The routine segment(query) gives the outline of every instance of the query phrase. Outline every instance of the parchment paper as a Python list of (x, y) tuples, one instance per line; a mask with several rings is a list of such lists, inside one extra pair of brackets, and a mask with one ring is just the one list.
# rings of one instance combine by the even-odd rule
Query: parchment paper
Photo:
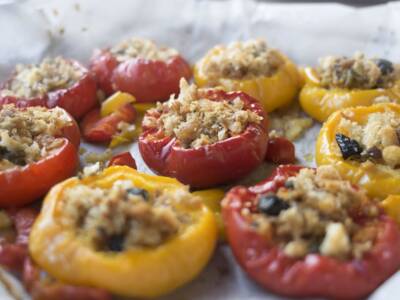
[[(94, 48), (110, 45), (126, 37), (137, 36), (149, 38), (178, 49), (193, 63), (212, 46), (236, 40), (261, 37), (267, 39), (270, 45), (280, 49), (300, 65), (315, 64), (318, 57), (331, 54), (351, 54), (358, 50), (374, 56), (380, 56), (400, 62), (400, 2), (365, 8), (354, 8), (337, 4), (294, 4), (264, 3), (249, 1), (152, 0), (74, 1), (53, 0), (49, 1), (20, 1), (0, 0), (0, 79), (4, 80), (16, 63), (38, 62), (45, 56), (63, 55), (87, 62)], [(213, 259), (201, 275), (189, 284), (163, 299), (282, 299), (263, 290), (247, 278), (235, 262), (227, 246), (219, 246)], [(320, 127), (316, 123), (297, 144), (296, 152), (300, 163), (313, 164), (307, 157), (313, 157), (315, 137)], [(400, 299), (400, 272), (372, 294), (371, 299)], [(129, 147), (138, 163), (138, 170), (149, 172), (139, 155), (136, 144)], [(270, 167), (264, 165), (244, 182), (251, 182), (255, 178), (265, 178)], [(5, 292), (0, 292), (0, 299), (8, 299)]]

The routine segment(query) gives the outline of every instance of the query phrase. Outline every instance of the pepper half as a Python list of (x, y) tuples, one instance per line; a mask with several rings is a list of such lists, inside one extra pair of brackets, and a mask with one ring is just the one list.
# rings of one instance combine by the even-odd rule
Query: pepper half
[[(261, 285), (269, 290), (279, 294), (291, 297), (317, 297), (335, 299), (357, 299), (364, 298), (391, 275), (397, 271), (400, 265), (400, 231), (394, 221), (382, 213), (367, 222), (372, 222), (378, 233), (372, 248), (360, 259), (349, 259), (343, 260), (310, 252), (303, 258), (288, 257), (270, 235), (262, 235), (257, 231), (249, 218), (241, 211), (248, 210), (251, 215), (253, 208), (257, 203), (257, 198), (261, 195), (271, 195), (284, 185), (288, 178), (296, 175), (303, 167), (286, 165), (278, 167), (272, 175), (264, 181), (250, 188), (239, 186), (232, 189), (227, 193), (222, 203), (222, 209), (223, 219), (227, 229), (227, 235), (229, 243), (238, 262), (248, 275)], [(364, 219), (360, 224), (364, 224), (368, 219)], [(362, 211), (359, 215), (362, 219)]]
[(228, 92), (218, 89), (198, 90), (203, 98), (213, 101), (232, 101), (238, 98), (244, 103), (244, 108), (253, 112), (263, 118), (259, 124), (250, 122), (242, 133), (214, 143), (194, 148), (184, 148), (175, 137), (167, 136), (157, 128), (148, 128), (143, 125), (143, 132), (139, 138), (139, 150), (144, 160), (149, 167), (160, 174), (173, 177), (184, 183), (195, 187), (204, 188), (226, 183), (244, 176), (256, 168), (264, 159), (268, 143), (267, 126), (267, 118), (259, 102), (242, 92)]
[(271, 76), (259, 76), (254, 78), (241, 80), (225, 78), (220, 78), (217, 83), (213, 83), (203, 70), (203, 65), (205, 61), (210, 60), (216, 55), (218, 54), (219, 49), (212, 49), (203, 59), (194, 66), (194, 79), (196, 84), (200, 87), (204, 87), (217, 86), (221, 87), (227, 91), (242, 91), (260, 101), (265, 111), (270, 112), (280, 107), (286, 106), (292, 102), (298, 93), (301, 87), (301, 81), (296, 65), (286, 57), (281, 54), (284, 64)]
[[(79, 80), (69, 87), (52, 90), (42, 96), (33, 97), (28, 99), (14, 96), (0, 96), (0, 106), (7, 104), (14, 104), (18, 107), (41, 106), (52, 108), (56, 106), (62, 107), (76, 119), (80, 119), (97, 104), (97, 95), (96, 97), (97, 89), (96, 82), (93, 76), (89, 71), (89, 70), (76, 60), (69, 59), (65, 61), (71, 64), (81, 72), (82, 74)], [(12, 74), (9, 80), (5, 82), (0, 86), (0, 90), (6, 89), (8, 84), (12, 81), (16, 74)]]
[[(65, 117), (69, 119), (70, 124), (60, 130), (60, 133), (55, 137), (63, 139), (61, 145), (57, 148), (53, 150), (46, 156), (37, 161), (26, 164), (14, 166), (0, 171), (0, 207), (20, 207), (36, 200), (47, 193), (50, 188), (55, 184), (73, 175), (77, 170), (79, 163), (78, 149), (80, 141), (80, 136), (79, 127), (71, 116), (64, 111)], [(26, 108), (17, 108), (22, 111)]]
[(370, 197), (376, 197), (382, 199), (391, 194), (400, 194), (400, 172), (387, 166), (372, 163), (368, 164), (352, 159), (344, 159), (341, 153), (337, 149), (336, 133), (338, 135), (338, 127), (345, 114), (350, 120), (359, 124), (365, 123), (369, 115), (379, 112), (392, 111), (400, 118), (400, 105), (387, 103), (382, 104), (378, 104), (367, 107), (360, 107), (350, 108), (333, 113), (330, 117), (324, 124), (319, 134), (316, 144), (316, 152), (315, 156), (317, 165), (333, 165), (343, 177), (355, 184), (364, 188)]
[(375, 99), (380, 96), (386, 96), (396, 101), (400, 102), (400, 80), (396, 81), (392, 87), (385, 89), (381, 88), (377, 89), (356, 89), (334, 88), (329, 89), (322, 86), (315, 69), (309, 67), (304, 69), (303, 76), (304, 76), (305, 84), (300, 93), (299, 100), (304, 111), (312, 117), (320, 122), (324, 122), (333, 113), (341, 109), (358, 106), (369, 106), (373, 104)]
[(97, 175), (81, 179), (71, 178), (55, 186), (49, 193), (45, 199), (42, 210), (32, 229), (29, 242), (30, 253), (36, 263), (54, 277), (64, 282), (79, 285), (103, 288), (115, 294), (131, 297), (156, 297), (172, 291), (193, 279), (204, 267), (213, 253), (217, 238), (217, 227), (213, 214), (202, 204), (191, 212), (193, 221), (176, 234), (158, 246), (133, 248), (120, 252), (97, 251), (78, 236), (75, 231), (64, 226), (60, 220), (64, 212), (62, 208), (62, 196), (66, 189), (73, 187), (79, 184), (104, 188), (109, 188), (118, 180), (131, 181), (137, 188), (141, 188), (150, 192), (162, 189), (172, 191), (178, 191), (185, 188), (181, 183), (171, 178), (143, 174), (125, 166), (113, 166), (106, 169)]

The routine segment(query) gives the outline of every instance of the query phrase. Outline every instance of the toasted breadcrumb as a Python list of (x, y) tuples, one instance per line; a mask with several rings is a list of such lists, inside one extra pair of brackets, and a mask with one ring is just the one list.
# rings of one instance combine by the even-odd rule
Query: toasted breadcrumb
[(121, 62), (134, 58), (140, 58), (150, 60), (156, 60), (167, 61), (170, 59), (179, 55), (178, 51), (172, 48), (162, 47), (158, 47), (153, 41), (145, 39), (135, 38), (131, 38), (121, 42), (110, 49), (110, 52), (115, 56), (117, 60)]
[(277, 50), (269, 48), (264, 40), (259, 39), (242, 42), (234, 42), (226, 46), (220, 45), (213, 48), (208, 52), (201, 62), (202, 68), (202, 72), (212, 81), (217, 81), (222, 78), (239, 79), (246, 79), (259, 76), (272, 76), (284, 62), (282, 56)]
[(343, 56), (339, 57), (334, 56), (330, 56), (322, 58), (317, 69), (322, 84), (326, 87), (332, 88), (339, 87), (337, 88), (364, 89), (385, 88), (393, 86), (394, 81), (400, 79), (399, 67), (386, 60), (378, 59), (368, 59), (361, 53), (356, 53), (352, 58)]
[(63, 224), (72, 228), (81, 236), (87, 240), (92, 246), (101, 251), (122, 251), (138, 247), (156, 247), (175, 235), (192, 221), (191, 215), (178, 211), (175, 207), (180, 206), (191, 208), (198, 207), (200, 203), (199, 199), (191, 195), (188, 190), (170, 191), (159, 190), (151, 192), (135, 187), (131, 181), (125, 180), (118, 180), (108, 189), (80, 184), (70, 188), (64, 192), (62, 206), (65, 215), (62, 220)]
[[(249, 110), (244, 109), (244, 102), (238, 97), (232, 101), (214, 101), (200, 97), (196, 86), (188, 84), (185, 79), (181, 79), (180, 86), (181, 91), (177, 99), (173, 96), (166, 102), (162, 103), (158, 103), (156, 108), (150, 110), (143, 120), (143, 126), (161, 128), (166, 136), (175, 136), (185, 148), (196, 148), (214, 143), (242, 133), (250, 123), (259, 123), (263, 120), (259, 115)], [(155, 115), (160, 117), (154, 117)]]
[(62, 129), (71, 124), (71, 120), (67, 113), (62, 109), (57, 107), (52, 109), (40, 107), (29, 107), (25, 109), (21, 109), (17, 108), (13, 105), (4, 105), (0, 111), (0, 170), (6, 169), (20, 165), (22, 166), (37, 161), (46, 156), (53, 150), (60, 147), (63, 143), (63, 139), (55, 137), (61, 133)]
[(279, 188), (276, 195), (280, 200), (288, 204), (288, 208), (283, 210), (276, 216), (259, 213), (250, 215), (256, 225), (256, 229), (261, 233), (272, 237), (280, 244), (285, 254), (291, 257), (300, 258), (312, 252), (317, 252), (322, 255), (334, 257), (340, 259), (347, 259), (351, 257), (360, 258), (371, 248), (376, 235), (362, 228), (354, 222), (349, 212), (354, 208), (362, 208), (367, 216), (377, 216), (378, 210), (374, 203), (370, 202), (363, 191), (354, 189), (350, 182), (343, 180), (335, 168), (331, 166), (320, 166), (316, 171), (312, 169), (302, 169), (296, 176), (288, 178), (286, 187)]
[(67, 88), (79, 81), (83, 74), (82, 70), (78, 66), (60, 56), (55, 58), (46, 58), (39, 64), (21, 65), (17, 65), (13, 78), (7, 83), (5, 87), (0, 93), (1, 96), (12, 96), (27, 99), (44, 96), (46, 93), (57, 90)]

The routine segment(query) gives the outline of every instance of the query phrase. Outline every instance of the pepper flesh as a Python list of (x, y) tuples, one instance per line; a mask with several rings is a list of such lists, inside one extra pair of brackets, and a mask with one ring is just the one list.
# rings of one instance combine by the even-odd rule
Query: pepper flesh
[(115, 294), (130, 297), (155, 297), (168, 293), (191, 280), (201, 271), (213, 253), (217, 237), (217, 227), (213, 214), (202, 204), (193, 214), (193, 223), (188, 225), (174, 237), (159, 246), (152, 248), (137, 248), (117, 253), (111, 253), (96, 251), (89, 246), (70, 229), (64, 228), (59, 219), (63, 213), (60, 204), (64, 190), (79, 184), (94, 185), (104, 188), (110, 188), (116, 180), (130, 180), (136, 187), (151, 191), (162, 189), (171, 190), (178, 190), (184, 187), (181, 183), (171, 178), (143, 174), (125, 166), (111, 166), (98, 175), (81, 179), (71, 178), (56, 186), (50, 191), (45, 200), (42, 211), (34, 225), (30, 236), (29, 247), (31, 255), (36, 263), (57, 279), (72, 284), (103, 288)]
[(383, 89), (355, 89), (333, 88), (329, 89), (322, 86), (314, 68), (305, 68), (303, 73), (305, 82), (305, 84), (300, 93), (299, 98), (300, 103), (304, 111), (312, 117), (320, 122), (326, 121), (331, 114), (341, 109), (358, 106), (369, 106), (374, 104), (375, 97), (386, 96), (395, 101), (400, 103), (400, 80), (396, 81), (391, 88)]
[(279, 166), (272, 175), (261, 183), (249, 188), (238, 186), (229, 191), (222, 202), (222, 209), (223, 219), (227, 229), (228, 240), (236, 259), (250, 277), (269, 290), (279, 294), (291, 297), (317, 297), (333, 299), (360, 299), (365, 297), (391, 275), (397, 271), (400, 266), (400, 231), (392, 219), (384, 215), (378, 216), (374, 220), (378, 234), (372, 249), (360, 260), (353, 259), (344, 261), (321, 255), (310, 253), (302, 259), (297, 259), (286, 256), (280, 246), (276, 244), (272, 238), (261, 234), (256, 231), (249, 220), (242, 213), (242, 209), (247, 208), (249, 199), (256, 199), (257, 196), (274, 193), (283, 186), (288, 178), (297, 174), (302, 167), (290, 165)]
[(319, 134), (316, 144), (316, 161), (317, 165), (333, 165), (343, 177), (351, 182), (364, 188), (370, 197), (382, 199), (391, 194), (400, 194), (400, 172), (392, 169), (387, 166), (383, 166), (366, 164), (361, 163), (355, 160), (344, 160), (341, 153), (335, 150), (337, 146), (336, 135), (338, 132), (338, 125), (343, 117), (342, 114), (348, 115), (353, 122), (360, 123), (365, 122), (369, 115), (373, 113), (382, 112), (386, 110), (393, 111), (400, 119), (400, 104), (385, 103), (383, 104), (378, 104), (367, 107), (359, 107), (351, 108), (333, 113), (329, 119), (324, 124)]
[[(194, 79), (197, 86), (202, 87), (218, 86), (227, 91), (242, 91), (260, 101), (265, 111), (270, 112), (280, 107), (288, 106), (295, 98), (301, 87), (301, 79), (296, 66), (286, 57), (282, 55), (284, 63), (277, 71), (276, 73), (269, 77), (261, 76), (249, 79), (244, 79), (240, 80), (225, 78), (220, 78), (217, 83), (212, 83), (211, 79), (202, 70), (202, 63), (197, 63), (194, 67)], [(211, 59), (215, 55), (212, 51), (205, 59)]]

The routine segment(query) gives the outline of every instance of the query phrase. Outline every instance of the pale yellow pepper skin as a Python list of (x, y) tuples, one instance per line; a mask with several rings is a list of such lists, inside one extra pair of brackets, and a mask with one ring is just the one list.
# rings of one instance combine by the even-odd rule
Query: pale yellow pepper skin
[(203, 63), (219, 52), (218, 47), (208, 52), (207, 56), (194, 65), (194, 79), (196, 84), (200, 87), (213, 87), (217, 86), (222, 88), (227, 91), (242, 91), (260, 101), (267, 112), (270, 112), (278, 108), (288, 106), (296, 97), (301, 87), (301, 78), (298, 70), (295, 64), (286, 57), (282, 55), (284, 63), (273, 75), (268, 77), (264, 76), (260, 76), (249, 79), (237, 80), (238, 79), (221, 78), (216, 82), (212, 82), (205, 72), (203, 70)]
[(316, 145), (316, 161), (317, 165), (333, 165), (344, 178), (365, 189), (369, 197), (374, 198), (378, 198), (382, 200), (391, 194), (395, 195), (400, 193), (400, 171), (392, 169), (386, 166), (370, 163), (372, 164), (361, 163), (354, 160), (344, 160), (338, 148), (335, 136), (336, 133), (341, 133), (347, 135), (347, 132), (342, 131), (338, 132), (338, 125), (344, 113), (351, 120), (357, 123), (362, 124), (367, 121), (368, 115), (378, 112), (383, 112), (386, 110), (390, 110), (400, 117), (400, 105), (391, 103), (384, 103), (382, 104), (377, 104), (367, 107), (360, 106), (346, 109), (333, 113), (323, 125), (319, 134)]
[(313, 68), (308, 67), (303, 70), (303, 78), (305, 83), (299, 95), (299, 99), (301, 106), (305, 112), (318, 121), (322, 122), (326, 121), (331, 114), (341, 109), (358, 106), (368, 106), (373, 105), (376, 98), (380, 96), (386, 96), (400, 103), (400, 80), (395, 82), (395, 83), (391, 88), (385, 89), (353, 89), (335, 88), (329, 89), (322, 86), (316, 72)]
[(151, 191), (157, 189), (179, 189), (184, 186), (175, 179), (144, 174), (125, 166), (114, 166), (106, 169), (100, 174), (82, 179), (74, 178), (69, 179), (53, 187), (45, 199), (42, 210), (32, 229), (29, 242), (29, 252), (36, 263), (53, 277), (64, 282), (77, 285), (96, 287), (108, 290), (114, 294), (127, 297), (151, 298), (161, 296), (174, 290), (195, 278), (205, 266), (213, 254), (217, 239), (217, 225), (213, 214), (204, 204), (190, 213), (194, 221), (186, 226), (179, 234), (157, 247), (132, 249), (118, 253), (96, 251), (76, 235), (75, 231), (67, 228), (59, 221), (63, 213), (61, 204), (62, 194), (67, 188), (72, 187), (80, 183), (106, 188), (110, 188), (116, 180), (131, 180), (135, 186)]

